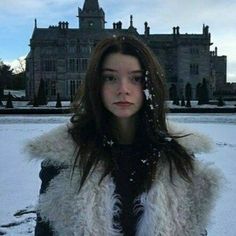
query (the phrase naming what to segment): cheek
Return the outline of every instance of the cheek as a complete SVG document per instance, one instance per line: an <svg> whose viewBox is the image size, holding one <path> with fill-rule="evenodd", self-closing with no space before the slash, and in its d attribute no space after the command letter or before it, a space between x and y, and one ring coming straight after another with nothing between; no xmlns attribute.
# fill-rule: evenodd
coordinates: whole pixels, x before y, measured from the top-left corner
<svg viewBox="0 0 236 236"><path fill-rule="evenodd" d="M144 101L144 97L143 88L142 87L138 89L136 93L137 101L138 101L140 106L142 106Z"/></svg>
<svg viewBox="0 0 236 236"><path fill-rule="evenodd" d="M108 103L111 99L112 92L111 89L106 86L103 86L101 92L102 100L105 107L106 107Z"/></svg>

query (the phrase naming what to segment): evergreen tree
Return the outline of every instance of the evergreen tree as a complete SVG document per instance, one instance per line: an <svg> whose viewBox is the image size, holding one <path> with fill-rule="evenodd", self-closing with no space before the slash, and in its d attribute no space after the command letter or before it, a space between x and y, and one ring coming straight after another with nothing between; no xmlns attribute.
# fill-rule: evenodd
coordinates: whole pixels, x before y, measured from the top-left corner
<svg viewBox="0 0 236 236"><path fill-rule="evenodd" d="M187 100L189 98L190 101L192 98L192 90L190 82L189 84L188 82L185 88L185 96Z"/></svg>
<svg viewBox="0 0 236 236"><path fill-rule="evenodd" d="M13 86L12 84L13 89L18 90L22 90L26 89L26 85L27 81L26 74L25 72L20 72L22 73L14 74L13 77Z"/></svg>
<svg viewBox="0 0 236 236"><path fill-rule="evenodd" d="M40 82L38 92L38 97L37 95L38 101L38 105L47 105L47 101L45 88L45 84L43 79L41 79Z"/></svg>
<svg viewBox="0 0 236 236"><path fill-rule="evenodd" d="M0 60L0 96L3 97L3 90L6 89L12 89L13 70L10 66L5 64Z"/></svg>
<svg viewBox="0 0 236 236"><path fill-rule="evenodd" d="M191 104L190 97L187 97L186 107L191 107Z"/></svg>
<svg viewBox="0 0 236 236"><path fill-rule="evenodd" d="M62 106L61 102L60 95L61 94L57 93L57 97L56 108L61 108Z"/></svg>
<svg viewBox="0 0 236 236"><path fill-rule="evenodd" d="M12 97L11 93L9 92L8 94L6 106L4 107L9 108L13 108Z"/></svg>
<svg viewBox="0 0 236 236"><path fill-rule="evenodd" d="M207 82L205 78L203 78L201 89L201 93L202 99L201 97L202 103L203 104L208 104L209 102L209 95L208 86Z"/></svg>
<svg viewBox="0 0 236 236"><path fill-rule="evenodd" d="M33 107L38 107L39 106L38 101L38 99L36 95L34 95L33 103Z"/></svg>
<svg viewBox="0 0 236 236"><path fill-rule="evenodd" d="M185 96L187 101L185 105L187 107L191 107L191 101L190 101L192 97L192 90L190 82L189 84L188 82L185 88Z"/></svg>
<svg viewBox="0 0 236 236"><path fill-rule="evenodd" d="M179 100L179 96L177 95L175 99L175 103L174 104L179 106L180 104Z"/></svg>
<svg viewBox="0 0 236 236"><path fill-rule="evenodd" d="M217 107L218 106L224 106L225 104L224 100L223 99L221 95L218 99Z"/></svg>
<svg viewBox="0 0 236 236"><path fill-rule="evenodd" d="M173 104L175 105L179 105L179 98L177 94L175 94L173 98Z"/></svg>
<svg viewBox="0 0 236 236"><path fill-rule="evenodd" d="M182 94L181 101L181 106L185 106L185 99L183 95Z"/></svg>

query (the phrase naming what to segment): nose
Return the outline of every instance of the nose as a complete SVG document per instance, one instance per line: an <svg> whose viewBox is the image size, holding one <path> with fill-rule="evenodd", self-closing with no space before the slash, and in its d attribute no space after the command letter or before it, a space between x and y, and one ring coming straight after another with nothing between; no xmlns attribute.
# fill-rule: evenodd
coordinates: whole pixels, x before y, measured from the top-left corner
<svg viewBox="0 0 236 236"><path fill-rule="evenodd" d="M119 80L117 92L119 94L124 94L128 95L130 92L130 88L128 80L125 78L123 78Z"/></svg>

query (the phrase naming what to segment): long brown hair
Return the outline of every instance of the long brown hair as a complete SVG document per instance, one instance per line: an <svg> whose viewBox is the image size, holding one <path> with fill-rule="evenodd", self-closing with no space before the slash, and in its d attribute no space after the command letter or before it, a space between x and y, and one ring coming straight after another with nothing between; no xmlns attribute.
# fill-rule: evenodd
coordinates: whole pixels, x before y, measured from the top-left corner
<svg viewBox="0 0 236 236"><path fill-rule="evenodd" d="M136 57L139 61L144 72L143 78L144 82L143 89L145 98L144 103L139 113L142 129L149 142L154 146L162 147L159 159L169 163L169 167L170 177L172 180L173 168L175 168L180 176L189 182L190 178L189 174L193 169L192 158L178 142L168 132L166 122L165 95L164 74L156 58L148 47L140 40L131 36L124 35L104 39L97 44L93 51L87 71L84 84L74 102L74 114L71 119L72 126L69 130L74 140L80 147L75 159L73 169L78 165L82 172L82 176L80 184L81 189L86 179L100 161L104 167L104 172L100 181L113 170L114 164L111 157L111 153L107 143L111 139L115 139L112 136L110 127L108 126L109 122L109 113L104 107L101 96L101 92L103 81L101 74L104 60L110 53L120 53ZM156 173L157 165L156 163L151 170L146 181L147 190L151 187L152 180Z"/></svg>

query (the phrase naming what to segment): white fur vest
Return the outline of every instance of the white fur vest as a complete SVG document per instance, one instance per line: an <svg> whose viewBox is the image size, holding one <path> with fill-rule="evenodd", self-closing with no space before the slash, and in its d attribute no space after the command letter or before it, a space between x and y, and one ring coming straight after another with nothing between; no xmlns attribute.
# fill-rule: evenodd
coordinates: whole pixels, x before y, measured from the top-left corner
<svg viewBox="0 0 236 236"><path fill-rule="evenodd" d="M183 180L174 172L174 184L170 183L168 176L169 172L167 166L160 166L154 183L148 193L144 193L138 197L140 203L139 207L143 209L143 213L137 224L136 236L200 236L207 225L210 212L213 206L218 191L219 179L217 170L196 160L194 165L195 169L192 183L188 183ZM107 175L100 185L97 185L101 175L101 167L97 167L95 171L86 182L80 193L77 194L80 173L76 171L76 181L70 181L70 169L68 168L63 170L51 181L46 193L40 195L38 205L38 210L43 220L49 221L56 235L61 236L109 236L122 235L119 231L114 229L112 220L114 214L118 214L119 210L116 203L119 199L114 195L115 185L111 177ZM63 125L41 136L27 144L26 149L33 158L39 158L49 160L51 164L71 166L76 146L67 131L67 126ZM211 143L208 138L194 132L193 134L177 140L191 153L197 153L210 151ZM192 133L185 130L180 131L179 127L168 127L171 133L174 129L176 134L181 134Z"/></svg>

